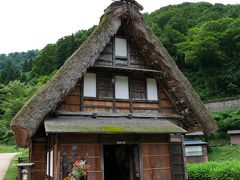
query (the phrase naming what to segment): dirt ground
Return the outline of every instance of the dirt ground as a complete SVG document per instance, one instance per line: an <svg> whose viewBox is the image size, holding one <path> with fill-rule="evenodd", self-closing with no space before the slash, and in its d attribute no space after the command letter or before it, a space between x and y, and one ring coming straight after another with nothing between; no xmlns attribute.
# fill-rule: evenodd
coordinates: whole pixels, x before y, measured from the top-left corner
<svg viewBox="0 0 240 180"><path fill-rule="evenodd" d="M0 180L4 180L3 179L6 173L10 162L13 157L19 153L0 153Z"/></svg>

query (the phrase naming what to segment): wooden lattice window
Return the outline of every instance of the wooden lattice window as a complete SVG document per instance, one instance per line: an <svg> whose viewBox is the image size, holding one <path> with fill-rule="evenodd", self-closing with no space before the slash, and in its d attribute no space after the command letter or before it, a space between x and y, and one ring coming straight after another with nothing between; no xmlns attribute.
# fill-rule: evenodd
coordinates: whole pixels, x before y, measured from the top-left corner
<svg viewBox="0 0 240 180"><path fill-rule="evenodd" d="M113 83L112 76L99 76L97 79L97 87L98 97L101 98L113 98Z"/></svg>
<svg viewBox="0 0 240 180"><path fill-rule="evenodd" d="M146 98L147 93L146 82L145 80L131 80L131 98L134 100L145 100Z"/></svg>

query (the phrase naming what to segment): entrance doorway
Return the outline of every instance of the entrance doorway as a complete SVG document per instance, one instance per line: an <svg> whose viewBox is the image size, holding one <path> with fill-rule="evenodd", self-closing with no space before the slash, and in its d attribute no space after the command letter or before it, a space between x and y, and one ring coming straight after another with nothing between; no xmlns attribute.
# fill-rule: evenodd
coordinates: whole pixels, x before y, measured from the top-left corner
<svg viewBox="0 0 240 180"><path fill-rule="evenodd" d="M138 145L105 145L103 146L104 154L104 180L140 180L140 175L139 154L139 149Z"/></svg>

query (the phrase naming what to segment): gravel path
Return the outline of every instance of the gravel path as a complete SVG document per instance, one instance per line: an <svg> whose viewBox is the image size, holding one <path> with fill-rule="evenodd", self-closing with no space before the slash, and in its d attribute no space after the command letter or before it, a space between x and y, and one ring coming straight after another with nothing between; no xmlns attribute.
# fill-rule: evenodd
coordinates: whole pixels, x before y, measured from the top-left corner
<svg viewBox="0 0 240 180"><path fill-rule="evenodd" d="M7 172L8 167L11 160L14 156L18 154L19 153L0 153L0 180L3 180L4 177L6 172Z"/></svg>

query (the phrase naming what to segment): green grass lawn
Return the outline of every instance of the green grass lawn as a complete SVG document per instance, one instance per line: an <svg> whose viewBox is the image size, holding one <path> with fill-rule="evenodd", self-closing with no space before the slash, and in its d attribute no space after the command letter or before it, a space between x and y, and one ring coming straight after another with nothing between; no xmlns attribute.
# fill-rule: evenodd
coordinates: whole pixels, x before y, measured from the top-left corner
<svg viewBox="0 0 240 180"><path fill-rule="evenodd" d="M209 161L217 161L217 162L221 161L225 161L238 160L240 161L240 146L225 145L223 146L210 147L209 149L209 153L208 155Z"/></svg>
<svg viewBox="0 0 240 180"><path fill-rule="evenodd" d="M22 148L18 148L17 146L11 145L4 145L0 144L0 153L10 153L21 152L25 150Z"/></svg>
<svg viewBox="0 0 240 180"><path fill-rule="evenodd" d="M28 157L28 149L18 148L15 147L17 146L12 146L0 145L0 153L9 153L18 152L19 154L14 157L11 161L7 172L4 178L4 180L15 180L17 176L17 169L18 157L24 156L22 157Z"/></svg>

